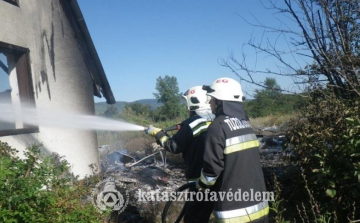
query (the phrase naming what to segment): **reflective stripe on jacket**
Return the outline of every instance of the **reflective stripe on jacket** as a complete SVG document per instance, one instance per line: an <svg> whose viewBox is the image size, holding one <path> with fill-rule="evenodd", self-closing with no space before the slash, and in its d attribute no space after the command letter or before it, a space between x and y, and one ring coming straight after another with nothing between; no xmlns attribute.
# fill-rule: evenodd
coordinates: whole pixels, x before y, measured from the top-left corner
<svg viewBox="0 0 360 223"><path fill-rule="evenodd" d="M205 145L204 158L204 164L199 183L201 187L207 187L219 193L227 193L241 190L243 192L250 193L250 192L263 194L266 190L263 173L260 162L259 149L259 144L255 134L249 123L245 120L240 120L235 117L231 117L224 115L219 115L208 128ZM216 201L214 207L214 214L219 220L232 219L232 222L249 222L266 216L269 212L267 203L261 196L260 200L235 200L237 199L228 200L225 195L225 199Z"/></svg>
<svg viewBox="0 0 360 223"><path fill-rule="evenodd" d="M208 120L197 115L194 115L185 120L180 124L180 128L175 135L167 139L164 143L164 148L168 151L175 154L181 153L186 165L185 173L186 179L195 178L199 178L201 170L203 163L203 155L206 132L210 123Z"/></svg>
<svg viewBox="0 0 360 223"><path fill-rule="evenodd" d="M226 223L225 219L227 220L231 219L231 222L251 222L262 218L267 215L268 215L269 211L269 207L267 201L264 201L260 203L246 208L236 209L228 211L214 211L214 213L215 217L220 220L218 222L222 222L221 220Z"/></svg>

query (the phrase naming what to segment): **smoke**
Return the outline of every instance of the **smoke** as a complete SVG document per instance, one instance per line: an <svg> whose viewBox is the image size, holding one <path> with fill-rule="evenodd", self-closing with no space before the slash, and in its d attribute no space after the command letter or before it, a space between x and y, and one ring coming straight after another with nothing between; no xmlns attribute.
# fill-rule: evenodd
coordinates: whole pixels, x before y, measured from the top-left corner
<svg viewBox="0 0 360 223"><path fill-rule="evenodd" d="M125 122L96 116L86 115L77 114L63 111L59 111L40 108L32 108L25 106L17 107L11 104L0 104L0 122L17 123L20 121L25 124L37 126L42 126L62 128L69 128L87 130L98 130L121 131L143 131L145 127Z"/></svg>

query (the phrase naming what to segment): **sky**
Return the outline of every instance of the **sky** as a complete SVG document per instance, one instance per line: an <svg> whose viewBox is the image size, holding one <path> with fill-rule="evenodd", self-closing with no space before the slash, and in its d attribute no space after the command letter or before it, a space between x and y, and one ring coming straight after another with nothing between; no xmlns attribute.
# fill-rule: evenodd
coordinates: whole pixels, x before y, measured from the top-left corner
<svg viewBox="0 0 360 223"><path fill-rule="evenodd" d="M220 59L229 57L229 52L233 52L237 55L241 55L243 44L253 37L260 39L263 31L256 28L245 22L239 15L249 20L256 19L265 23L274 24L279 22L274 19L273 11L264 8L260 1L256 0L106 0L78 0L79 5L116 100L130 102L138 100L155 98L153 94L157 92L155 88L157 77L173 76L177 78L180 92L184 92L192 86L210 84L219 77L228 77L238 80L240 79L227 68L220 65ZM274 64L258 58L256 63L249 50L249 65L259 67L270 67ZM249 84L240 82L245 95L250 97L256 87ZM292 80L275 78L279 84L291 89ZM105 101L105 99L95 97L95 102ZM265 80L266 76L261 76L256 80Z"/></svg>

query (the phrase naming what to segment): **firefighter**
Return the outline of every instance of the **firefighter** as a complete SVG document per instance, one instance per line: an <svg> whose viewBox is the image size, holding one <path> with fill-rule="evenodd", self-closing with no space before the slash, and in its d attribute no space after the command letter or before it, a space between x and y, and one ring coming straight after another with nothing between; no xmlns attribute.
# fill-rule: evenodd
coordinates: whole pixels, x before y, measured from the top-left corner
<svg viewBox="0 0 360 223"><path fill-rule="evenodd" d="M212 119L214 118L207 100L206 91L202 89L202 86L194 86L187 91L183 96L186 100L189 117L180 124L180 128L174 136L170 137L164 133L161 129L150 125L147 131L147 133L156 138L157 141L165 150L175 154L181 153L186 165L185 170L185 175L188 182L196 181L200 176L201 169L203 164L203 159L204 145L207 129L210 124ZM186 202L184 218L185 223L197 222L208 222L214 205L210 202L203 200L198 200L194 199L193 201L188 201ZM190 191L195 192L195 188Z"/></svg>
<svg viewBox="0 0 360 223"><path fill-rule="evenodd" d="M237 223L244 222L268 222L268 214L269 210L267 199L262 196L266 190L259 154L259 144L256 136L249 123L249 120L244 110L242 103L243 96L240 84L233 79L224 77L214 81L211 86L203 86L210 98L210 103L211 109L216 117L208 129L205 143L204 162L200 177L196 185L199 190L206 190L208 187L217 192L217 199L214 204L214 208L213 213L216 218L217 222ZM220 196L221 193L225 193L225 196ZM259 196L251 196L255 194L261 195ZM227 195L231 193L231 197ZM244 196L245 192L248 196Z"/></svg>

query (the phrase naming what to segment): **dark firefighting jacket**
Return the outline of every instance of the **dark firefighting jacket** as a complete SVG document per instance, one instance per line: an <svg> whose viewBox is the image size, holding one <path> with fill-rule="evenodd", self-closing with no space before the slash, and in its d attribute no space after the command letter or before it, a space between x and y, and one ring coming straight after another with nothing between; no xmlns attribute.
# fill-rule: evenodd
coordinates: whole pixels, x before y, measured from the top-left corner
<svg viewBox="0 0 360 223"><path fill-rule="evenodd" d="M180 128L175 135L174 134L171 138L167 138L163 145L166 150L172 153L176 154L181 153L186 165L185 170L185 175L187 179L192 179L199 178L203 163L203 158L204 146L206 134L207 129L211 122L204 118L201 117L201 116L195 115L185 120L180 124Z"/></svg>
<svg viewBox="0 0 360 223"><path fill-rule="evenodd" d="M247 120L242 120L236 117L231 117L221 114L212 123L208 129L205 145L204 160L204 164L199 183L200 187L206 187L217 192L218 198L214 206L214 214L218 220L232 219L232 222L255 222L260 221L266 217L269 211L267 202L263 195L266 190L259 154L259 144L255 134ZM225 199L221 200L220 192L225 193ZM227 198L227 193L232 193L232 199ZM260 192L261 198L253 196L259 196Z"/></svg>

